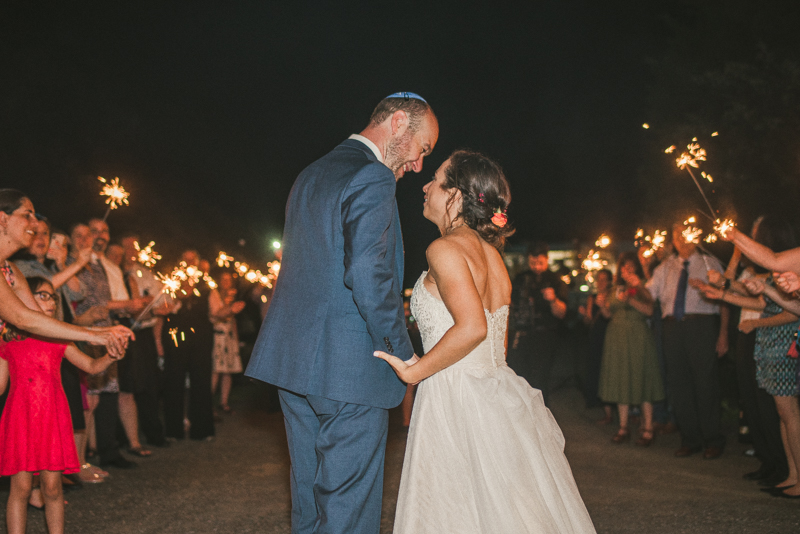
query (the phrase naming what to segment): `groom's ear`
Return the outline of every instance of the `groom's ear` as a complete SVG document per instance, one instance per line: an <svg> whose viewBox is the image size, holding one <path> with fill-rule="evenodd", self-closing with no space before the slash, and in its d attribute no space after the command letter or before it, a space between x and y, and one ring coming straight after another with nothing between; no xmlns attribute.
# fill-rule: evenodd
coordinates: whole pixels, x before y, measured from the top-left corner
<svg viewBox="0 0 800 534"><path fill-rule="evenodd" d="M399 110L392 114L391 119L391 131L392 135L400 136L404 135L408 128L409 124L409 120L408 116L406 112L402 110Z"/></svg>

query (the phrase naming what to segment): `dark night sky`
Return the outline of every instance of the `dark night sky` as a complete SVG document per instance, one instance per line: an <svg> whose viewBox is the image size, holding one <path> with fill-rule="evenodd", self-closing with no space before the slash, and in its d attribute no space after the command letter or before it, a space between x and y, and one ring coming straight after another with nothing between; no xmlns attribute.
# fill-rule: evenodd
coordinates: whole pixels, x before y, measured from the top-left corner
<svg viewBox="0 0 800 534"><path fill-rule="evenodd" d="M421 218L422 186L453 149L468 146L493 156L504 166L514 194L510 217L518 229L517 240L539 237L551 240L590 239L640 216L633 194L637 149L643 137L644 105L652 65L669 45L670 35L659 16L633 2L547 0L511 7L469 2L189 2L148 8L96 3L92 9L68 2L47 10L25 3L6 4L0 17L2 51L0 164L3 170L2 186L26 190L39 210L61 227L104 212L96 176L118 177L131 195L131 205L110 215L112 233L136 229L168 256L187 244L213 255L221 248L236 255L238 238L246 239L250 259L264 254L267 242L280 235L286 197L297 172L363 126L377 101L398 89L419 92L431 103L440 120L440 141L421 174L404 176L397 187L411 274L424 268L423 250L436 235L435 227Z"/></svg>

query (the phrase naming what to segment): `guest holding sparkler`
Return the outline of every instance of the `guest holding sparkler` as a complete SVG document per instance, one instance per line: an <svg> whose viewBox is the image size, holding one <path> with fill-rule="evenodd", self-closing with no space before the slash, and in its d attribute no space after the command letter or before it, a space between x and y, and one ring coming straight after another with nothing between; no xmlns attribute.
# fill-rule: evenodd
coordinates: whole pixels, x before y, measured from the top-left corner
<svg viewBox="0 0 800 534"><path fill-rule="evenodd" d="M232 374L242 372L242 364L239 351L239 340L235 316L245 308L245 302L236 299L237 292L231 272L223 271L217 277L219 287L212 290L209 296L209 317L214 326L214 341L212 354L214 362L214 369L211 382L212 394L216 392L217 386L221 384L220 399L220 407L224 413L230 413L231 409L228 403L232 384Z"/></svg>
<svg viewBox="0 0 800 534"><path fill-rule="evenodd" d="M106 345L112 355L118 356L123 353L128 340L132 334L127 328L121 327L99 328L84 328L61 322L36 311L38 307L20 270L8 262L8 258L20 249L30 247L39 222L35 216L33 204L24 193L9 189L0 189L0 269L3 273L6 283L0 283L0 324L11 323L19 329L38 335L59 339L88 342L100 345Z"/></svg>
<svg viewBox="0 0 800 534"><path fill-rule="evenodd" d="M653 442L653 402L663 399L664 395L657 359L655 341L647 321L653 310L653 299L644 285L644 274L635 253L626 253L621 255L617 263L617 276L614 291L599 312L610 318L604 344L598 392L601 399L608 403L617 403L620 422L619 430L612 440L615 444L630 440L628 425L628 409L631 404L641 406L644 417L641 435L635 444L646 447Z"/></svg>
<svg viewBox="0 0 800 534"><path fill-rule="evenodd" d="M57 301L56 319L63 321L67 317L72 317L70 311L64 308L61 297L74 301L81 300L84 296L84 291L82 285L76 275L91 259L91 248L87 247L79 251L75 262L67 266L68 251L66 241L66 235L60 233L53 235L51 240L51 227L47 218L37 214L38 224L31 246L19 252L11 258L14 263L26 277L39 276L44 278L51 282L60 295Z"/></svg>
<svg viewBox="0 0 800 534"><path fill-rule="evenodd" d="M745 277L742 282L733 281L716 273L709 275L710 285L695 282L707 298L717 299L743 308L742 315L744 319L739 323L740 339L737 348L744 347L738 362L740 396L751 433L756 454L762 462L762 467L744 478L762 480L762 484L782 489L797 482L797 462L792 461L792 434L800 429L800 420L796 413L798 388L796 379L797 359L787 355L799 323L796 315L782 309L780 305L767 296L750 297L746 284L768 284L768 273L765 269L756 267L753 275ZM775 216L763 216L753 226L753 241L779 252L790 249L797 244L793 230L787 222ZM760 310L755 317L746 316L746 310Z"/></svg>
<svg viewBox="0 0 800 534"><path fill-rule="evenodd" d="M112 365L108 370L87 380L88 393L87 402L89 408L86 414L90 445L92 444L91 429L94 423L94 433L101 466L109 465L120 468L130 468L136 465L120 455L119 446L115 436L118 416L121 420L130 444L130 449L135 455L142 448L138 438L137 411L132 395L124 391L120 394L117 365ZM121 269L105 256L110 240L108 224L100 219L91 219L88 224L92 237L93 258L78 275L87 290L87 296L77 304L76 313L81 315L98 306L105 307L109 312L93 324L97 326L105 326L121 320L129 321L130 315L142 310L148 301L141 298L130 298ZM101 357L100 353L92 347L86 347L85 352L94 357Z"/></svg>
<svg viewBox="0 0 800 534"><path fill-rule="evenodd" d="M675 453L675 457L684 457L703 451L705 459L719 458L726 442L721 430L721 396L717 358L728 352L727 327L728 309L705 299L697 289L688 284L689 277L708 282L708 270L722 271L722 266L716 259L701 255L697 250L697 243L688 241L682 236L683 226L677 223L672 230L672 241L678 255L667 258L654 270L652 279L646 285L653 298L660 300L662 309L664 350L667 367L669 395L681 436L681 446Z"/></svg>
<svg viewBox="0 0 800 534"><path fill-rule="evenodd" d="M602 269L594 275L596 292L588 297L586 305L579 307L579 312L582 316L585 324L589 327L588 362L589 367L585 394L587 407L591 408L602 405L606 416L598 422L601 424L610 424L612 420L612 405L601 401L598 394L600 375L600 370L603 357L603 349L609 318L601 312L608 307L608 303L612 295L611 291L613 275L608 269Z"/></svg>
<svg viewBox="0 0 800 534"><path fill-rule="evenodd" d="M211 390L213 331L209 316L209 290L205 284L199 284L192 287L187 280L176 294L177 300L166 317L162 334L162 345L164 352L164 399L165 431L167 439L178 440L185 437L184 414L187 372L190 380L188 408L186 412L189 426L189 438L196 440L212 440L215 434L213 410L213 399ZM188 266L198 266L201 260L195 250L186 250L181 259Z"/></svg>
<svg viewBox="0 0 800 534"><path fill-rule="evenodd" d="M148 444L159 447L168 446L160 416L159 401L159 389L160 371L158 365L158 345L162 341L156 335L156 329L163 320L150 311L139 314L132 326L138 339L130 345L127 357L119 363L120 378L125 379L120 385L123 391L127 391L132 394L139 417L140 426ZM120 242L124 250L122 267L128 289L134 297L149 299L152 305L163 305L165 301L161 284L149 268L138 261L138 253L136 245L140 239L137 235L127 235Z"/></svg>
<svg viewBox="0 0 800 534"><path fill-rule="evenodd" d="M67 266L68 252L68 237L62 232L53 232L51 237L51 226L46 218L37 214L39 222L33 242L25 252L20 251L13 257L14 263L26 278L40 277L49 281L57 292L55 301L56 308L55 317L61 321L74 322L74 315L70 302L83 300L85 294L84 287L76 275L91 259L92 250L88 243L84 243L84 248L76 253L76 261ZM86 426L83 408L84 399L81 391L80 372L67 358L61 360L61 381L68 401L73 427L74 439L79 450L85 450L86 440ZM97 473L86 473L83 469L77 477L84 482L95 483L104 481ZM65 485L74 485L74 481L64 480ZM81 455L82 465L86 463Z"/></svg>

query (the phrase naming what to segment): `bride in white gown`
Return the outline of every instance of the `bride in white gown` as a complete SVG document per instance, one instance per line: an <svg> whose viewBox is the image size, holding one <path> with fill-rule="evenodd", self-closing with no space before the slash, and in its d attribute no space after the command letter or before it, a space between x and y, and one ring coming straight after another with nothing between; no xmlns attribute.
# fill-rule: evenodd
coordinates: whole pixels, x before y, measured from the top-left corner
<svg viewBox="0 0 800 534"><path fill-rule="evenodd" d="M508 185L499 166L486 157L470 151L457 151L437 170L434 180L425 186L424 216L438 226L443 234L427 250L429 269L417 282L410 302L422 336L426 356L406 362L383 352L374 353L388 362L405 383L420 382L413 412L402 473L394 527L394 534L464 534L579 533L596 532L582 500L563 452L565 439L538 391L505 365L506 335L511 284L499 250L513 231L506 225L505 211L510 200Z"/></svg>

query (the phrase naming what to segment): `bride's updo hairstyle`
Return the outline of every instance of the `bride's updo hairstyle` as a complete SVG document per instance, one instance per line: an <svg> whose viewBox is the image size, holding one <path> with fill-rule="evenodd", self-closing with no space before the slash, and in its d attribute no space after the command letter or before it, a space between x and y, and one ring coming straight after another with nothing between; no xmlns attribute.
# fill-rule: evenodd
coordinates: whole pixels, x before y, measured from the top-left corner
<svg viewBox="0 0 800 534"><path fill-rule="evenodd" d="M516 232L511 225L507 224L506 211L511 199L509 185L500 166L490 158L477 152L462 149L454 152L449 159L450 163L444 173L446 177L442 186L445 190L456 189L461 192L462 198L461 210L459 214L465 224L477 232L489 244L502 251L506 239ZM454 199L451 197L448 206Z"/></svg>

